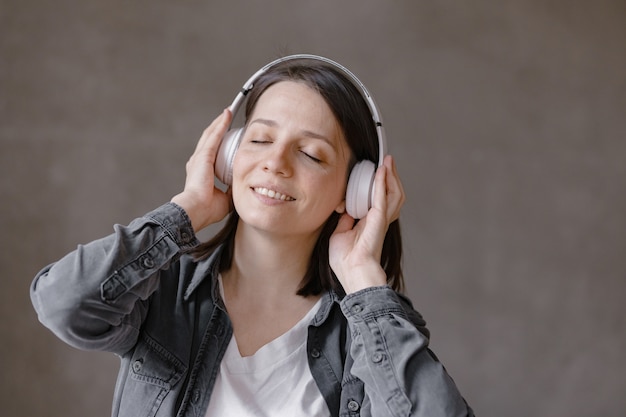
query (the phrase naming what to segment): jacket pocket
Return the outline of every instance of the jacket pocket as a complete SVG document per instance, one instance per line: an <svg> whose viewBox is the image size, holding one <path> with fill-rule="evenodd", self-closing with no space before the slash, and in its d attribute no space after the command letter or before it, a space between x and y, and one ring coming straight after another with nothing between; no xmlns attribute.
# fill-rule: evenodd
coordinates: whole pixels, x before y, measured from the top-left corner
<svg viewBox="0 0 626 417"><path fill-rule="evenodd" d="M156 341L144 333L139 340L129 361L126 381L121 395L120 416L146 417L154 417L173 388L180 380L186 371L185 365ZM175 401L167 401L173 404Z"/></svg>

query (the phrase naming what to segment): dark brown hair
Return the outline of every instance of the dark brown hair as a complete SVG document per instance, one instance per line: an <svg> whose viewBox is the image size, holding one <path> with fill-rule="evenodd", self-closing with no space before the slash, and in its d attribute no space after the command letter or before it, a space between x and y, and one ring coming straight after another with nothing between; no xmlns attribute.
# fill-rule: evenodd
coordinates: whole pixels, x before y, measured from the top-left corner
<svg viewBox="0 0 626 417"><path fill-rule="evenodd" d="M318 61L307 60L286 61L274 66L261 76L248 94L245 111L246 122L252 113L260 96L271 86L282 81L290 81L301 82L318 92L330 107L342 130L352 154L350 170L356 161L367 160L378 162L378 138L371 112L359 89L340 71L331 65ZM310 258L309 266L297 294L302 296L315 295L331 288L343 294L343 289L329 265L329 239L335 229L341 215L334 211L329 217L322 229ZM399 221L397 220L389 225L382 249L381 264L387 276L387 282L394 290L402 292L404 288L402 269L402 245ZM198 260L205 259L221 245L225 245L220 257L220 271L225 271L231 267L234 251L234 239L240 215L234 209L230 214L224 226L213 238L197 247L193 252Z"/></svg>

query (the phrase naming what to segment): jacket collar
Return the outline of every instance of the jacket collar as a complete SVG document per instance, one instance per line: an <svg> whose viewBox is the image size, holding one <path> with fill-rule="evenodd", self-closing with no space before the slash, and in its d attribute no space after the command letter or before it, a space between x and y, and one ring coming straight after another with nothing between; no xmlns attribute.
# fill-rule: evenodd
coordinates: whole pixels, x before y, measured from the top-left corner
<svg viewBox="0 0 626 417"><path fill-rule="evenodd" d="M340 299L336 292L331 289L322 295L322 301L319 309L314 317L311 322L311 325L318 327L326 321L331 311L334 304L339 303Z"/></svg>
<svg viewBox="0 0 626 417"><path fill-rule="evenodd" d="M205 279L210 279L212 282L212 293L215 300L220 298L215 296L219 294L219 290L217 277L219 272L219 260L223 249L223 245L220 245L207 259L200 261L191 261L196 264L193 272L185 291L183 300L188 301L192 294Z"/></svg>

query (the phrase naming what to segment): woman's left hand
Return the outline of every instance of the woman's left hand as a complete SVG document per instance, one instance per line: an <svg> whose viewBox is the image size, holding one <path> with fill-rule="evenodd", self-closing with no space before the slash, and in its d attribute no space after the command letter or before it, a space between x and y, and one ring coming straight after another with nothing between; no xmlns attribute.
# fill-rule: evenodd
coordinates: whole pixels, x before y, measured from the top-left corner
<svg viewBox="0 0 626 417"><path fill-rule="evenodd" d="M380 263L383 244L389 225L399 217L400 210L405 200L405 195L392 156L385 156L383 165L377 169L374 182L374 192L372 206L365 217L355 224L355 220L345 212L342 216L329 242L329 258L330 264L347 294L369 287L384 285L388 282L385 273Z"/></svg>

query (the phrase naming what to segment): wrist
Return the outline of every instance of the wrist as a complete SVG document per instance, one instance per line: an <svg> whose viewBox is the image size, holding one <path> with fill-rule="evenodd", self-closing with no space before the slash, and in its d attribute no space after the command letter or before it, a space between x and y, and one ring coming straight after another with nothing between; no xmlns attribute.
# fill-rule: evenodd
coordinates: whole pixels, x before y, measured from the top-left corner
<svg viewBox="0 0 626 417"><path fill-rule="evenodd" d="M203 218L203 211L202 207L198 204L194 202L196 201L183 193L181 193L174 196L170 201L175 204L182 208L185 212L190 221L192 227L195 233L199 232L201 230L209 224L208 220Z"/></svg>
<svg viewBox="0 0 626 417"><path fill-rule="evenodd" d="M368 288L384 286L387 284L387 278L383 268L379 265L351 269L339 279L347 295Z"/></svg>

